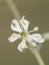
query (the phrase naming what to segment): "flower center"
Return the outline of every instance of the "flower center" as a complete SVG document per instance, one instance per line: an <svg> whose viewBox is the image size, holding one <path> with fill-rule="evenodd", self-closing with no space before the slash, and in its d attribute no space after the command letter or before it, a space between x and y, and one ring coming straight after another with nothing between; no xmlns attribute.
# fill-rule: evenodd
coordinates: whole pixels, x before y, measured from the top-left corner
<svg viewBox="0 0 49 65"><path fill-rule="evenodd" d="M24 38L28 32L27 31L22 31L20 34L22 39L23 38Z"/></svg>

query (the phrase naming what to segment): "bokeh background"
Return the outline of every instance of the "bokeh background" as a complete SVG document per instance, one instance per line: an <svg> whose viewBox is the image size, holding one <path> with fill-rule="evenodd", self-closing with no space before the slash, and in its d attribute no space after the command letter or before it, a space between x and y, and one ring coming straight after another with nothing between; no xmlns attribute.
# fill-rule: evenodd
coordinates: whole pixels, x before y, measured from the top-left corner
<svg viewBox="0 0 49 65"><path fill-rule="evenodd" d="M24 53L20 53L17 49L17 47L21 40L18 40L13 43L11 43L8 41L8 37L15 31L13 31L10 29L10 25L13 18L14 19L15 18L11 10L8 5L5 1L6 0L0 0L0 65L38 65L38 63L34 55L32 55L32 53L28 50L27 49ZM33 28L33 27L38 26L40 27L38 28L40 28L38 32L41 33L48 32L49 30L49 0L13 0L15 3L16 7L21 15L21 16L25 15L26 19L30 21L29 31L30 30L34 29ZM42 46L41 51L40 49L40 53L45 63L45 65L49 65L49 41L46 41Z"/></svg>

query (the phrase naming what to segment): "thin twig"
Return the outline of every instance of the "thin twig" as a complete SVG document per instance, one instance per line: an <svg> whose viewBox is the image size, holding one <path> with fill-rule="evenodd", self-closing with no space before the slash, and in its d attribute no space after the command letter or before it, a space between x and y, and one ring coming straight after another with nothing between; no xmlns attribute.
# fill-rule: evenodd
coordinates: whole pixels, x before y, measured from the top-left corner
<svg viewBox="0 0 49 65"><path fill-rule="evenodd" d="M40 65L45 65L45 64L39 52L35 51L36 50L31 50L31 51L35 56L39 64Z"/></svg>
<svg viewBox="0 0 49 65"><path fill-rule="evenodd" d="M21 16L18 11L16 7L14 2L12 1L14 0L6 0L6 1L8 4L15 17L18 21L19 20L21 19Z"/></svg>

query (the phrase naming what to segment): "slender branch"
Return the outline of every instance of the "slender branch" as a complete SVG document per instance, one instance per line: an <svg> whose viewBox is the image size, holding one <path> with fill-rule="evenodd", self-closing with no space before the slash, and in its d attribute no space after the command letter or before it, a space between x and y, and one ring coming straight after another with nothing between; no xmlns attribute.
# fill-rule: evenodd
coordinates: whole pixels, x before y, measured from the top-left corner
<svg viewBox="0 0 49 65"><path fill-rule="evenodd" d="M31 50L31 51L35 56L39 64L40 65L45 65L45 63L44 63L42 58L39 52L34 51L36 50Z"/></svg>
<svg viewBox="0 0 49 65"><path fill-rule="evenodd" d="M18 11L16 7L14 2L12 1L14 0L6 0L6 1L8 4L15 17L18 21L19 20L21 19L21 16Z"/></svg>

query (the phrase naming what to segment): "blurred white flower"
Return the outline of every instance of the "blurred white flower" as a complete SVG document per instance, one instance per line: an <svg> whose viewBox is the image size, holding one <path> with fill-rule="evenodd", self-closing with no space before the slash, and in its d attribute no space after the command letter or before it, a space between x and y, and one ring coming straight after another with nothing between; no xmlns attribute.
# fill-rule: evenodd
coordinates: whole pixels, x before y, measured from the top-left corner
<svg viewBox="0 0 49 65"><path fill-rule="evenodd" d="M15 41L16 40L21 38L22 40L20 44L18 45L18 49L21 53L22 51L23 53L24 49L28 48L27 44L26 45L26 41L30 43L27 43L30 44L34 47L36 47L36 43L39 43L40 44L44 42L45 40L46 39L42 38L41 34L38 33L34 34L30 34L31 32L38 31L38 27L37 26L33 28L33 30L32 31L28 31L29 21L27 21L24 17L24 15L21 20L19 22L15 19L12 20L11 27L12 30L18 32L18 35L17 33L13 33L8 39L11 43Z"/></svg>
<svg viewBox="0 0 49 65"><path fill-rule="evenodd" d="M43 33L43 38L46 38L44 39L49 40L49 32L45 33Z"/></svg>

